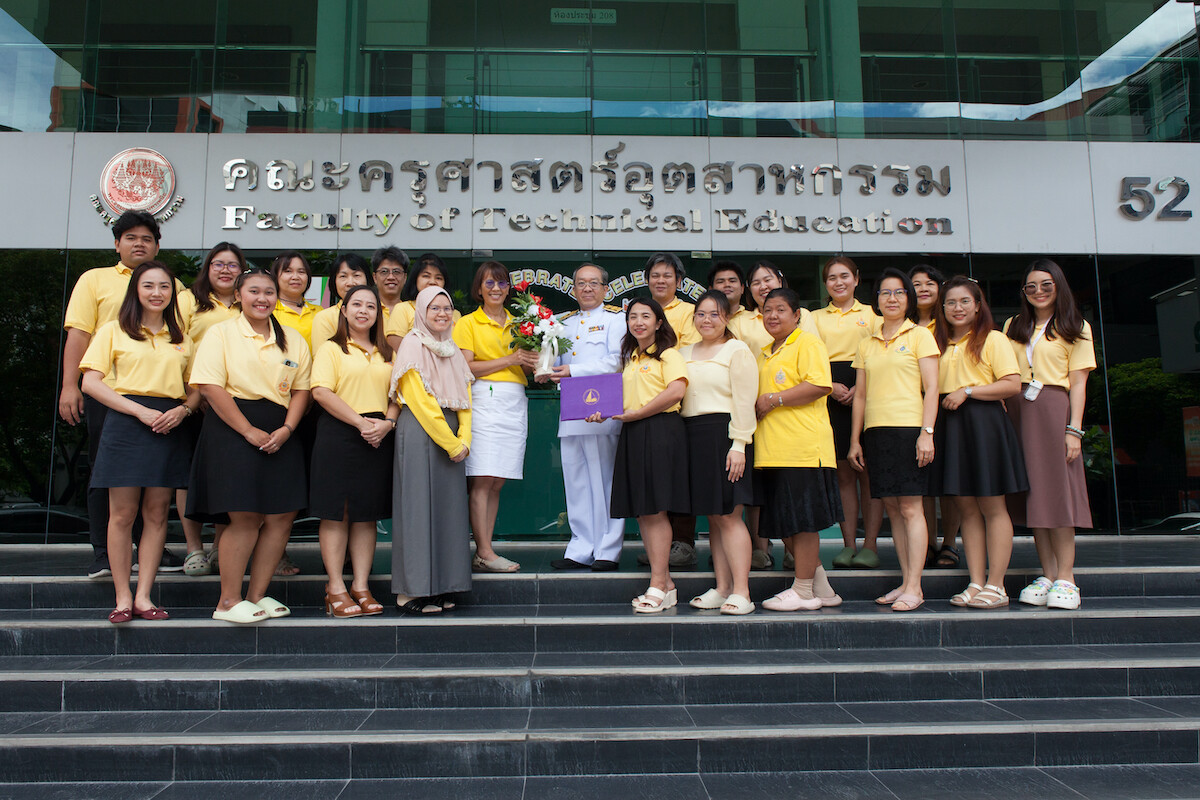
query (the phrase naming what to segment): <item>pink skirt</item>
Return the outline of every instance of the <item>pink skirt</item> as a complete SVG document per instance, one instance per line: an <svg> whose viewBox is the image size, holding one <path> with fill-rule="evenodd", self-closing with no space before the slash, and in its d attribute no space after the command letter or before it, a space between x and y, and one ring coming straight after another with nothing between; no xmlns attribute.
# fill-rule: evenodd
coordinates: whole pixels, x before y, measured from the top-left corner
<svg viewBox="0 0 1200 800"><path fill-rule="evenodd" d="M1054 528L1058 527L1091 528L1092 522L1082 456L1067 464L1065 456L1065 430L1070 414L1068 392L1060 387L1044 387L1035 401L1025 400L1023 386L1021 394L1006 401L1007 410L1021 441L1030 488L1028 492L1008 496L1009 511L1014 523L1032 528Z"/></svg>

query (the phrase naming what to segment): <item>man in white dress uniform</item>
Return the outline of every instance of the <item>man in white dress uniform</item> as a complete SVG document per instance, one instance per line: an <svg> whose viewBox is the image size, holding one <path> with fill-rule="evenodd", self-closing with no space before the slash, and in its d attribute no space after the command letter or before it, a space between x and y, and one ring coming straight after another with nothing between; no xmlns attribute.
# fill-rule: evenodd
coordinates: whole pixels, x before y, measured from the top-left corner
<svg viewBox="0 0 1200 800"><path fill-rule="evenodd" d="M609 419L601 423L591 423L581 420L560 421L559 428L568 520L573 533L563 558L552 561L554 569L591 569L595 571L617 570L623 542L625 521L610 518L609 507L615 458L621 426L619 420ZM624 313L604 308L603 300L608 288L608 273L597 265L583 264L574 272L574 291L581 310L564 315L565 335L572 343L572 350L558 357L552 378L556 382L567 376L587 376L621 371L620 350L626 327Z"/></svg>

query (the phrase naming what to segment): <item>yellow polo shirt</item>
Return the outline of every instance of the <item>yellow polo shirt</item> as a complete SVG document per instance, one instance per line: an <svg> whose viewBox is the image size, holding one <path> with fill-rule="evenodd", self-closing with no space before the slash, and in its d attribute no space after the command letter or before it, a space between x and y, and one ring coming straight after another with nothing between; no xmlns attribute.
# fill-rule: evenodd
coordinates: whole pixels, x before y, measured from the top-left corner
<svg viewBox="0 0 1200 800"><path fill-rule="evenodd" d="M336 333L341 307L340 302L333 306L319 310L313 318L309 340L311 350L315 352Z"/></svg>
<svg viewBox="0 0 1200 800"><path fill-rule="evenodd" d="M919 360L925 358L937 358L940 353L933 335L928 329L906 319L894 338L884 341L880 327L874 334L860 342L857 353L852 365L855 369L864 369L866 375L865 412L864 429L879 427L921 427L923 422L923 389Z"/></svg>
<svg viewBox="0 0 1200 800"><path fill-rule="evenodd" d="M369 353L353 341L348 341L346 354L335 342L327 341L319 348L313 360L311 375L311 388L325 388L335 393L358 414L385 413L389 404L388 395L392 366L375 347Z"/></svg>
<svg viewBox="0 0 1200 800"><path fill-rule="evenodd" d="M185 331L195 344L199 344L212 326L221 322L241 316L240 306L235 302L228 306L224 305L215 295L209 295L214 307L207 311L199 311L198 306L198 301L194 293L189 290L181 293L178 298L180 312L183 322Z"/></svg>
<svg viewBox="0 0 1200 800"><path fill-rule="evenodd" d="M313 322L317 314L322 310L321 306L311 303L306 300L301 311L298 311L278 300L273 315L281 324L298 332L304 339L311 351L311 341Z"/></svg>
<svg viewBox="0 0 1200 800"><path fill-rule="evenodd" d="M175 399L182 401L186 398L186 382L189 364L193 354L193 344L186 335L179 344L171 343L169 330L165 324L159 332L153 333L142 326L143 341L132 339L115 320L103 325L95 332L80 363L80 372L94 370L103 375L107 384L120 394Z"/></svg>
<svg viewBox="0 0 1200 800"><path fill-rule="evenodd" d="M385 335L403 337L412 330L415 317L415 301L403 301L395 305L387 319L385 330ZM456 308L452 313L453 324L457 324L462 318L461 314Z"/></svg>
<svg viewBox="0 0 1200 800"><path fill-rule="evenodd" d="M116 319L125 296L133 269L121 263L108 267L99 267L85 271L74 286L65 314L63 329L76 329L91 335L102 325ZM177 301L185 292L185 286L176 278Z"/></svg>
<svg viewBox="0 0 1200 800"><path fill-rule="evenodd" d="M1020 374L1020 369L1009 340L1001 331L992 330L986 337L978 361L974 360L969 351L970 333L957 341L948 342L946 350L939 358L939 394L946 394L965 387L987 386L1006 376Z"/></svg>
<svg viewBox="0 0 1200 800"><path fill-rule="evenodd" d="M677 346L681 346L699 341L700 337L694 326L693 316L695 308L694 304L685 302L676 297L663 308L667 320L672 327L678 339Z"/></svg>
<svg viewBox="0 0 1200 800"><path fill-rule="evenodd" d="M669 348L662 353L660 358L656 359L651 355L636 351L623 369L622 380L624 410L630 412L642 408L661 393L672 381L681 379L686 382L688 378L686 363L677 348ZM682 403L678 402L661 412L664 413L679 411Z"/></svg>
<svg viewBox="0 0 1200 800"><path fill-rule="evenodd" d="M754 437L755 467L820 467L837 468L833 436L826 407L826 397L822 396L810 403L800 406L773 407L758 423ZM780 392L805 382L824 388L832 388L829 357L820 338L796 328L774 353L770 352L771 344L764 348L763 359L759 365L758 395Z"/></svg>
<svg viewBox="0 0 1200 800"><path fill-rule="evenodd" d="M830 362L853 361L861 340L872 335L879 323L879 318L870 307L855 299L850 309L843 311L831 304L812 313L820 336L828 351Z"/></svg>
<svg viewBox="0 0 1200 800"><path fill-rule="evenodd" d="M747 344L757 359L761 357L763 348L773 343L773 337L766 331L761 310L740 308L729 321L727 327L734 336ZM798 329L819 336L813 313L804 308L801 308Z"/></svg>
<svg viewBox="0 0 1200 800"><path fill-rule="evenodd" d="M190 381L192 385L213 385L222 387L234 398L250 400L265 399L285 407L289 406L292 390L308 390L310 386L311 354L300 335L286 336L286 354L277 347L273 326L265 339L255 332L243 314L236 318L220 323L211 328L197 349L192 366Z"/></svg>
<svg viewBox="0 0 1200 800"><path fill-rule="evenodd" d="M1022 383L1029 383L1034 376L1045 386L1055 386L1065 389L1070 389L1069 372L1079 370L1094 370L1096 366L1094 343L1090 324L1084 321L1081 336L1072 344L1068 344L1060 335L1051 341L1043 334L1034 346L1032 367L1027 355L1026 344L1009 340L1020 369ZM1034 326L1033 337L1037 335L1046 326ZM1013 320L1011 317L1003 326L1006 333Z"/></svg>
<svg viewBox="0 0 1200 800"><path fill-rule="evenodd" d="M460 320L453 330L453 340L460 349L471 352L475 361L492 361L509 355L513 352L512 343L512 332L513 316L505 309L505 324L501 326L488 317L482 306ZM477 377L480 380L526 384L527 380L524 372L519 366L513 365L501 370Z"/></svg>

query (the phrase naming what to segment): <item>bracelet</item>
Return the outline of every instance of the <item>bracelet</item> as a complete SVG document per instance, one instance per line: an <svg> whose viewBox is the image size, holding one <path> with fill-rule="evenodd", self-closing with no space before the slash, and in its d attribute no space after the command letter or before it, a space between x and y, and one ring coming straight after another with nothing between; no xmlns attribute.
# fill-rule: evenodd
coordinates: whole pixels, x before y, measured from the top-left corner
<svg viewBox="0 0 1200 800"><path fill-rule="evenodd" d="M1068 427L1066 430L1066 434L1074 437L1082 441L1084 434L1078 429Z"/></svg>
<svg viewBox="0 0 1200 800"><path fill-rule="evenodd" d="M784 404L782 397L782 393L776 394L776 396L778 401L777 406L781 408Z"/></svg>
<svg viewBox="0 0 1200 800"><path fill-rule="evenodd" d="M390 422L393 429L397 429L396 428L398 424L398 419L385 417L386 421Z"/></svg>
<svg viewBox="0 0 1200 800"><path fill-rule="evenodd" d="M191 408L185 404L181 404L181 407L184 409L186 417L190 417L193 412Z"/></svg>
<svg viewBox="0 0 1200 800"><path fill-rule="evenodd" d="M286 422L281 426L289 430L289 433L294 433L294 428Z"/></svg>

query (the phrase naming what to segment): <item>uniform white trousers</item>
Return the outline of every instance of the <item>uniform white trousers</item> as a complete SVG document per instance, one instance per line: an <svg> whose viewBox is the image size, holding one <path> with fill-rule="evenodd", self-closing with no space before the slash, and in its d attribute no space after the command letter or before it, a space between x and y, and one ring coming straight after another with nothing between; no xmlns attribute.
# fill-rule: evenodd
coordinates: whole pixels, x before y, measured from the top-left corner
<svg viewBox="0 0 1200 800"><path fill-rule="evenodd" d="M609 508L616 451L620 434L567 436L560 439L568 519L572 532L564 557L588 565L597 560L618 561L622 548L625 524L624 519L610 519Z"/></svg>

